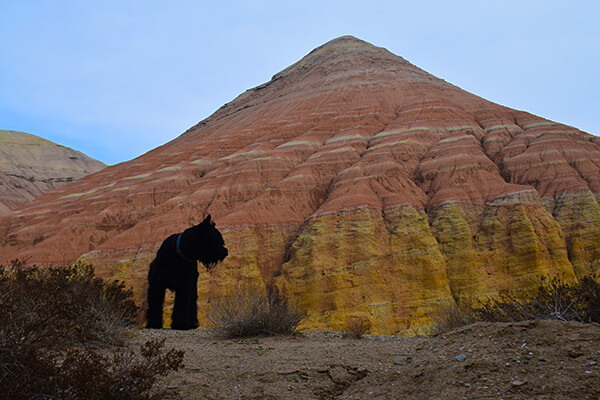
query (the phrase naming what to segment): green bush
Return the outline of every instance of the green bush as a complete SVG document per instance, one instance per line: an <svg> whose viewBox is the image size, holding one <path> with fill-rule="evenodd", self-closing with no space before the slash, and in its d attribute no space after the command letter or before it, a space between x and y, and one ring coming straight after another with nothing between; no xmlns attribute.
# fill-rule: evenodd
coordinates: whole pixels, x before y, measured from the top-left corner
<svg viewBox="0 0 600 400"><path fill-rule="evenodd" d="M0 266L0 399L150 399L155 395L152 388L157 377L180 367L183 360L183 352L164 351L162 342L148 342L136 353L122 346L126 329L135 322L137 308L131 297L132 291L119 282L106 282L95 276L93 267L82 263L66 267L26 267L22 261L15 260L9 268Z"/></svg>
<svg viewBox="0 0 600 400"><path fill-rule="evenodd" d="M283 296L275 286L270 286L266 291L258 285L242 285L224 297L211 301L206 310L207 328L219 336L228 338L290 334L296 331L305 314L296 303Z"/></svg>
<svg viewBox="0 0 600 400"><path fill-rule="evenodd" d="M542 278L535 294L529 296L513 293L505 294L484 302L464 302L460 304L441 306L438 315L434 317L433 332L437 333L446 331L456 327L479 321L496 322L512 322L528 320L536 320L553 319L565 321L593 322L600 323L600 284L596 275L589 275L575 282L565 282L556 277L550 280Z"/></svg>

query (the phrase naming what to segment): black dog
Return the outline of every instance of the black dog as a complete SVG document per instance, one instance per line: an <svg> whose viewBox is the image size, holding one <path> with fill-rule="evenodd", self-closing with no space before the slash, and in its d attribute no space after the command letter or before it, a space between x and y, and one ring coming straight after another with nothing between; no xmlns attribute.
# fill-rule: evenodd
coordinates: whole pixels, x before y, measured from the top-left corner
<svg viewBox="0 0 600 400"><path fill-rule="evenodd" d="M171 328L182 330L197 328L199 324L197 316L197 284L198 276L197 261L201 262L209 272L228 255L221 233L216 228L209 214L200 224L187 229L181 233L171 235L163 242L149 268L148 280L149 284L148 291L147 328L162 328L163 306L166 288L175 292L175 299L172 316Z"/></svg>

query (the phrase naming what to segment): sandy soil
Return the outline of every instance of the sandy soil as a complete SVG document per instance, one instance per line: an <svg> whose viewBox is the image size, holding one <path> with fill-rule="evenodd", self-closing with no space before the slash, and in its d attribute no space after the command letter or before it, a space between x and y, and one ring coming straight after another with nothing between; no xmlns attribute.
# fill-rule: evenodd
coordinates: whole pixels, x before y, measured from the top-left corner
<svg viewBox="0 0 600 400"><path fill-rule="evenodd" d="M360 339L343 338L339 333L308 333L291 336L230 340L216 339L203 330L182 332L166 330L137 330L132 339L135 344L153 338L166 338L167 346L185 350L185 368L164 378L160 384L167 389L170 399L446 399L600 399L600 325L553 321L532 321L516 323L479 323L460 328L443 335L428 337L391 337L367 335Z"/></svg>

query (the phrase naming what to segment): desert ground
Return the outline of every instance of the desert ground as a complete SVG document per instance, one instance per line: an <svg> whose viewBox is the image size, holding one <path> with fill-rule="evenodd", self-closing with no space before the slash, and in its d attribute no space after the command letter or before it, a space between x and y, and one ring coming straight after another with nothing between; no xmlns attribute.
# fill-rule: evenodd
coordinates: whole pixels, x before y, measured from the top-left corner
<svg viewBox="0 0 600 400"><path fill-rule="evenodd" d="M286 336L239 339L220 339L203 330L182 331L162 330L137 330L132 332L129 343L136 345L150 339L166 338L167 347L185 350L185 367L161 380L159 385L168 392L167 399L234 399L238 400L265 399L466 399L600 399L600 325L557 321L528 321L515 323L477 323L433 336L412 337L365 335L359 339L346 337L335 332L302 333Z"/></svg>

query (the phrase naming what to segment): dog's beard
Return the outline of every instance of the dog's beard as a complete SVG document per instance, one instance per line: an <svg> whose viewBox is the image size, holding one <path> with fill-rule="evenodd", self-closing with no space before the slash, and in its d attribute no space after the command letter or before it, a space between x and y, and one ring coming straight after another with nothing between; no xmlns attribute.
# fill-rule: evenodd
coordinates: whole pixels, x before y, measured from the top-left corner
<svg viewBox="0 0 600 400"><path fill-rule="evenodd" d="M216 266L219 263L215 262L212 262L208 263L202 262L202 263L206 269L207 272L212 272L212 271Z"/></svg>
<svg viewBox="0 0 600 400"><path fill-rule="evenodd" d="M220 263L227 257L228 253L227 249L223 248L223 251L218 255L213 255L206 258L208 259L202 260L201 261L201 262L204 266L206 268L207 272L210 272Z"/></svg>
<svg viewBox="0 0 600 400"><path fill-rule="evenodd" d="M219 262L220 261L206 262L202 261L202 263L206 269L207 272L212 272L212 270L216 267Z"/></svg>

